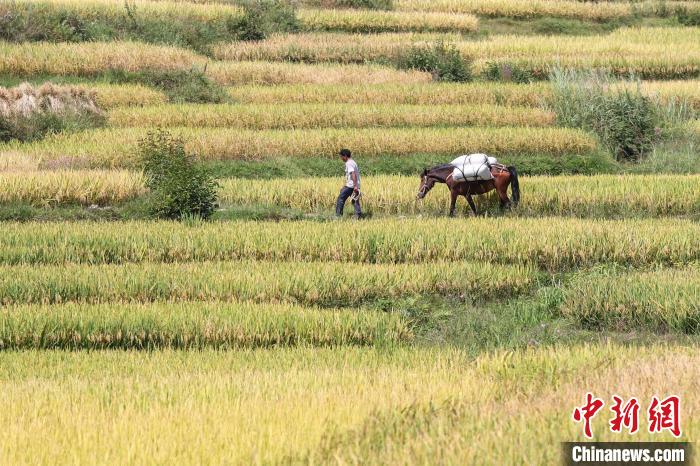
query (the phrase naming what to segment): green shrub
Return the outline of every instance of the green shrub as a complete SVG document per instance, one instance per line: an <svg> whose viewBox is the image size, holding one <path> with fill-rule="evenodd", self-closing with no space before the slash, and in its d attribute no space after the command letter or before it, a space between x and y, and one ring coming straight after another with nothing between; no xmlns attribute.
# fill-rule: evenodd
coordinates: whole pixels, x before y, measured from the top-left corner
<svg viewBox="0 0 700 466"><path fill-rule="evenodd" d="M218 184L206 169L197 163L194 156L186 153L183 141L162 130L151 132L139 142L138 150L146 180L146 185L151 191L149 199L149 209L154 216L161 218L178 219L195 217L206 218L211 216L216 207Z"/></svg>
<svg viewBox="0 0 700 466"><path fill-rule="evenodd" d="M683 24L685 26L700 26L700 10L690 11L684 7L677 7L675 11L675 15L679 23Z"/></svg>
<svg viewBox="0 0 700 466"><path fill-rule="evenodd" d="M634 161L639 159L649 152L662 134L662 130L666 125L659 104L643 94L640 89L627 86L610 89L613 82L608 74L597 72L580 72L568 70L554 70L550 76L553 92L551 106L560 125L585 129L595 132L618 160Z"/></svg>
<svg viewBox="0 0 700 466"><path fill-rule="evenodd" d="M434 80L441 81L463 82L472 81L470 63L462 57L454 44L447 44L442 41L439 41L432 45L422 45L414 46L409 49L400 56L397 66L401 69L415 69L432 73Z"/></svg>
<svg viewBox="0 0 700 466"><path fill-rule="evenodd" d="M535 77L531 71L516 64L505 62L488 62L483 72L484 79L490 81L502 81L526 84L535 81Z"/></svg>
<svg viewBox="0 0 700 466"><path fill-rule="evenodd" d="M253 41L262 40L272 33L281 32L294 32L299 30L299 24L293 6L285 2L278 0L250 0L241 4L245 10L244 16L241 19L230 24L229 28L234 31L237 39L247 41Z"/></svg>
<svg viewBox="0 0 700 466"><path fill-rule="evenodd" d="M136 72L127 72L120 70L112 70L105 74L106 81L116 84L142 84L160 89L166 93L170 102L177 103L221 103L228 100L228 95L225 88L206 77L206 70L191 69L193 70L175 70L169 71L155 70Z"/></svg>

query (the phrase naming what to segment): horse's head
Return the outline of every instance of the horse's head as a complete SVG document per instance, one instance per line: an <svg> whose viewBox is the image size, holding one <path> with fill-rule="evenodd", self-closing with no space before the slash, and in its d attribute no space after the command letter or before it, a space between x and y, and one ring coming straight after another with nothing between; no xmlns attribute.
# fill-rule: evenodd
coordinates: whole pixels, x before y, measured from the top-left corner
<svg viewBox="0 0 700 466"><path fill-rule="evenodd" d="M425 168L420 177L421 181L419 189L417 195L417 199L423 199L427 194L434 186L436 182L436 179L430 176L428 170Z"/></svg>

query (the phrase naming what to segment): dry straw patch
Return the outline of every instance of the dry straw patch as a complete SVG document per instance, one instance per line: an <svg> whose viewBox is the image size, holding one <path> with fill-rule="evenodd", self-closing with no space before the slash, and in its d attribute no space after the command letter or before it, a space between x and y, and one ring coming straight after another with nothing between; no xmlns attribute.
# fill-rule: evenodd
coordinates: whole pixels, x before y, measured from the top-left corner
<svg viewBox="0 0 700 466"><path fill-rule="evenodd" d="M96 97L96 92L72 86L59 86L49 83L36 87L28 83L24 83L18 86L11 88L0 87L0 116L5 118L26 117L40 113L53 113L58 115L68 113L100 113L95 101Z"/></svg>
<svg viewBox="0 0 700 466"><path fill-rule="evenodd" d="M204 160L259 160L280 157L334 157L339 147L352 147L355 152L363 156L406 155L422 153L443 154L447 157L480 150L497 156L526 157L530 154L550 155L589 154L596 150L596 143L592 136L582 131L562 128L481 128L459 128L387 128L280 130L242 130L233 132L227 129L209 128L173 128L171 132L184 139L187 150L196 153ZM92 168L129 167L134 166L137 141L146 134L147 129L130 128L126 129L104 129L55 135L27 145L10 144L7 149L19 150L40 160L47 166L58 160L83 164L87 161Z"/></svg>
<svg viewBox="0 0 700 466"><path fill-rule="evenodd" d="M267 105L263 104L243 105L226 104L201 106L197 104L182 104L132 108L113 109L109 115L109 125L116 127L218 127L252 129L337 128L386 127L477 126L551 126L554 121L554 114L545 110L523 107L508 107L488 105L465 106L461 105L422 106L412 105L364 105L342 104L289 104Z"/></svg>
<svg viewBox="0 0 700 466"><path fill-rule="evenodd" d="M154 69L163 70L190 69L194 64L203 65L204 58L193 53L176 47L151 45L133 42L50 43L44 42L14 44L0 41L0 73L21 76L28 76L48 74L66 76L74 75L81 76L93 76L114 69L133 72Z"/></svg>

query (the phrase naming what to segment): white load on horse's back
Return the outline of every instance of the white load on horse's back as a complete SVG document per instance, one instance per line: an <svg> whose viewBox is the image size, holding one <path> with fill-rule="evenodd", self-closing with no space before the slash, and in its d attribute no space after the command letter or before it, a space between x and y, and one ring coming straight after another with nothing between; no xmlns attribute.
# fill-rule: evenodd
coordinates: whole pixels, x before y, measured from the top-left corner
<svg viewBox="0 0 700 466"><path fill-rule="evenodd" d="M494 179L491 170L491 166L497 163L497 159L489 156L485 154L477 153L478 154L461 155L449 163L455 167L452 174L453 180L458 181L466 180L468 181L487 180Z"/></svg>

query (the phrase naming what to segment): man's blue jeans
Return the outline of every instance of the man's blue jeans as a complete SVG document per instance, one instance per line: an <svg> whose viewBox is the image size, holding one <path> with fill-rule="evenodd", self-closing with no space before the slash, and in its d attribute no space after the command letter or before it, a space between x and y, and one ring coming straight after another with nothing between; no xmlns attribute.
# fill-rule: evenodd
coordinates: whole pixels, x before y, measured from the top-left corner
<svg viewBox="0 0 700 466"><path fill-rule="evenodd" d="M353 193L353 188L343 187L340 192L336 204L336 216L338 217L342 216L345 204L347 200ZM361 209L359 200L354 202L354 210L356 218L361 216Z"/></svg>

